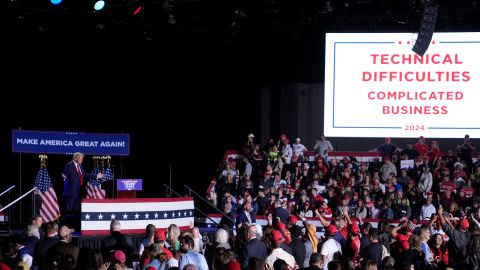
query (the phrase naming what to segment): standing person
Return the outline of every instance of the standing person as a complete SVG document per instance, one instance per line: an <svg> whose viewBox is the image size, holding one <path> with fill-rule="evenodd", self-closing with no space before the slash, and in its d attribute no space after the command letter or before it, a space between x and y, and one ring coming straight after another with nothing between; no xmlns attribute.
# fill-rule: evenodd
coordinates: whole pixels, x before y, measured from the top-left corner
<svg viewBox="0 0 480 270"><path fill-rule="evenodd" d="M327 162L328 152L333 151L333 147L330 141L326 140L325 136L326 135L322 134L319 141L317 141L313 149L317 151L317 155L322 157Z"/></svg>
<svg viewBox="0 0 480 270"><path fill-rule="evenodd" d="M59 240L54 246L50 247L47 251L47 259L46 257L47 265L48 269L54 265L58 265L60 269L74 269L78 261L79 248L71 243L72 241L72 234L75 230L65 226L61 226L58 232Z"/></svg>
<svg viewBox="0 0 480 270"><path fill-rule="evenodd" d="M306 147L301 143L301 139L300 138L296 138L295 142L293 145L293 153L292 162L303 162L304 159L303 156L306 151L308 151Z"/></svg>
<svg viewBox="0 0 480 270"><path fill-rule="evenodd" d="M387 157L391 159L395 152L400 151L402 151L402 149L391 143L391 138L387 137L386 139L385 137L385 143L380 145L377 147L369 151L372 152L378 152L383 158Z"/></svg>
<svg viewBox="0 0 480 270"><path fill-rule="evenodd" d="M430 159L431 165L436 167L437 166L437 162L440 158L441 159L442 154L437 141L432 141L431 143L431 147L428 153L426 154L428 155Z"/></svg>
<svg viewBox="0 0 480 270"><path fill-rule="evenodd" d="M79 152L73 153L73 160L69 162L65 165L64 171L62 175L64 179L64 188L63 195L65 199L65 209L67 212L80 211L80 205L81 199L86 193L86 189L87 179L92 178L101 179L105 176L103 173L99 173L96 175L89 173L84 169L82 165L84 154Z"/></svg>
<svg viewBox="0 0 480 270"><path fill-rule="evenodd" d="M419 153L419 157L418 160L422 160L427 156L429 149L428 145L425 142L425 138L422 136L420 136L417 143L414 144L413 148Z"/></svg>
<svg viewBox="0 0 480 270"><path fill-rule="evenodd" d="M255 258L259 259L263 261L267 258L268 254L267 249L265 243L258 239L257 238L257 229L255 225L249 225L247 232L247 241L242 244L242 248L239 254L240 261L242 265L242 268L246 269L248 268L248 264L251 258Z"/></svg>
<svg viewBox="0 0 480 270"><path fill-rule="evenodd" d="M182 255L179 260L179 269L184 269L184 265L185 266L189 264L193 264L197 266L199 270L208 270L209 268L205 258L204 255L201 254L193 250L194 246L194 241L192 237L188 236L185 236L180 239L181 247L181 251Z"/></svg>
<svg viewBox="0 0 480 270"><path fill-rule="evenodd" d="M459 151L459 155L460 159L465 161L467 168L466 173L468 178L472 172L473 161L472 158L472 154L475 150L475 146L474 145L470 140L468 133L464 138L463 142L459 143L457 146L457 150Z"/></svg>

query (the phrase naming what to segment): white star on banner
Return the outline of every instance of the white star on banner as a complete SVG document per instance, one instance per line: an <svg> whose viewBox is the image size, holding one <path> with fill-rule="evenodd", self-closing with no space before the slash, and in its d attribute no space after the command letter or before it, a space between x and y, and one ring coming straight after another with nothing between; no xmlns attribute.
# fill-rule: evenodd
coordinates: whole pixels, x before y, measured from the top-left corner
<svg viewBox="0 0 480 270"><path fill-rule="evenodd" d="M85 215L85 219L88 220L90 219L90 215L88 213Z"/></svg>
<svg viewBox="0 0 480 270"><path fill-rule="evenodd" d="M189 215L192 216L192 211L191 212L190 210Z"/></svg>
<svg viewBox="0 0 480 270"><path fill-rule="evenodd" d="M99 221L100 220L103 219L103 215L100 213L98 216Z"/></svg>
<svg viewBox="0 0 480 270"><path fill-rule="evenodd" d="M113 221L116 217L116 215L112 213L110 217L111 217L111 218Z"/></svg>
<svg viewBox="0 0 480 270"><path fill-rule="evenodd" d="M159 213L155 213L154 217L156 218L154 219L157 219L159 215L157 214Z"/></svg>
<svg viewBox="0 0 480 270"><path fill-rule="evenodd" d="M175 217L175 213L173 211L172 216L173 217Z"/></svg>
<svg viewBox="0 0 480 270"><path fill-rule="evenodd" d="M184 213L183 213L185 217L187 216L187 212L185 210Z"/></svg>
<svg viewBox="0 0 480 270"><path fill-rule="evenodd" d="M145 215L146 220L147 219L149 218L149 214L147 212Z"/></svg>
<svg viewBox="0 0 480 270"><path fill-rule="evenodd" d="M123 219L127 219L128 217L129 216L125 213L124 212Z"/></svg>
<svg viewBox="0 0 480 270"><path fill-rule="evenodd" d="M165 211L164 216L165 219L166 217L167 219L168 215Z"/></svg>
<svg viewBox="0 0 480 270"><path fill-rule="evenodd" d="M138 219L139 217L138 213L135 214L135 219Z"/></svg>
<svg viewBox="0 0 480 270"><path fill-rule="evenodd" d="M179 210L178 215L180 218L181 216L181 212Z"/></svg>

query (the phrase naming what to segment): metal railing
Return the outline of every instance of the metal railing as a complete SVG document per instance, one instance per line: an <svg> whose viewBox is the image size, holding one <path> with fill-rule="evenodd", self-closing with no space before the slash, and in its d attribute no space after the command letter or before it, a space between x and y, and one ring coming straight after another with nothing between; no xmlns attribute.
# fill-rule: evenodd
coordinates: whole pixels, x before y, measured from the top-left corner
<svg viewBox="0 0 480 270"><path fill-rule="evenodd" d="M22 195L18 198L1 209L0 208L0 212L4 211L4 210L9 208L12 205L19 201L32 192L38 188L36 187L33 188L26 193Z"/></svg>
<svg viewBox="0 0 480 270"><path fill-rule="evenodd" d="M0 194L0 198L2 196L13 189L14 188L17 186L13 185L7 189L1 193Z"/></svg>
<svg viewBox="0 0 480 270"><path fill-rule="evenodd" d="M200 199L209 205L213 208L220 214L224 217L225 217L231 221L235 223L235 220L230 217L223 212L225 211L222 211L218 208L212 204L195 191L193 189L186 185L183 186L189 190L189 194L193 194L197 196L196 197Z"/></svg>
<svg viewBox="0 0 480 270"><path fill-rule="evenodd" d="M37 187L32 188L31 190L24 194L19 197L12 202L10 202L10 191L16 186L14 185L12 186L0 194L0 196L4 195L6 192L8 195L8 200L10 203L5 206L1 209L0 208L0 212L2 212L7 209L8 209L7 222L7 230L9 234L11 231L11 211L10 206L14 205L14 204L22 199L37 189Z"/></svg>
<svg viewBox="0 0 480 270"><path fill-rule="evenodd" d="M198 208L194 209L211 221L217 226L219 225L216 221L209 217L208 214L207 214ZM179 194L179 193L174 190L169 186L165 184L163 185L171 192L169 193L173 192L177 197L184 197Z"/></svg>
<svg viewBox="0 0 480 270"><path fill-rule="evenodd" d="M7 232L10 233L11 231L11 216L12 218L10 207L8 210L8 213L6 217L7 225ZM5 194L9 195L7 197L9 203L11 200L11 190L12 190L17 186L13 185L12 186L8 188L0 194L0 197ZM5 216L3 217L5 218ZM3 220L5 221L5 219Z"/></svg>

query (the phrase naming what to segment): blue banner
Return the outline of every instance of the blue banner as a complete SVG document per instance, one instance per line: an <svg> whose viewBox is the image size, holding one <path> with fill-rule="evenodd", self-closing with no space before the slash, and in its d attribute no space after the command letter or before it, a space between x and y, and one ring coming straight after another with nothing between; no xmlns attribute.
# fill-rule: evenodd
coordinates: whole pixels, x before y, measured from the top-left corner
<svg viewBox="0 0 480 270"><path fill-rule="evenodd" d="M117 191L123 191L128 190L126 191L137 190L142 190L142 179L117 179Z"/></svg>
<svg viewBox="0 0 480 270"><path fill-rule="evenodd" d="M100 134L88 133L66 132L35 131L27 130L12 130L12 152L27 153L58 154L71 154L75 152L81 152L87 155L130 155L130 134Z"/></svg>

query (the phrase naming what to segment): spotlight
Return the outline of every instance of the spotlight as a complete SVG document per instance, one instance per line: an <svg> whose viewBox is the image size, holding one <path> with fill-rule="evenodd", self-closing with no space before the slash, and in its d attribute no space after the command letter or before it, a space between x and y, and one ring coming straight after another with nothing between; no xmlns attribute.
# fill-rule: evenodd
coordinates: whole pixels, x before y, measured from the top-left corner
<svg viewBox="0 0 480 270"><path fill-rule="evenodd" d="M334 10L333 6L331 1L327 0L322 8L318 10L318 13L327 14L333 12Z"/></svg>
<svg viewBox="0 0 480 270"><path fill-rule="evenodd" d="M143 6L140 6L136 8L133 13L134 16L138 15L143 9Z"/></svg>
<svg viewBox="0 0 480 270"><path fill-rule="evenodd" d="M167 23L172 25L176 24L176 22L175 18L173 14L169 14L168 16Z"/></svg>
<svg viewBox="0 0 480 270"><path fill-rule="evenodd" d="M58 4L62 3L62 0L50 0L51 4L56 5L60 5Z"/></svg>
<svg viewBox="0 0 480 270"><path fill-rule="evenodd" d="M103 9L105 5L105 1L103 0L97 0L94 4L94 9L95 11L99 11Z"/></svg>

